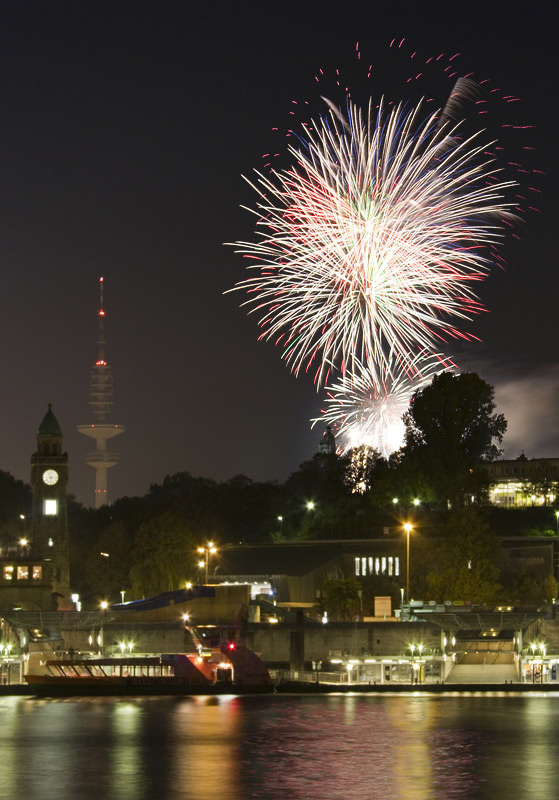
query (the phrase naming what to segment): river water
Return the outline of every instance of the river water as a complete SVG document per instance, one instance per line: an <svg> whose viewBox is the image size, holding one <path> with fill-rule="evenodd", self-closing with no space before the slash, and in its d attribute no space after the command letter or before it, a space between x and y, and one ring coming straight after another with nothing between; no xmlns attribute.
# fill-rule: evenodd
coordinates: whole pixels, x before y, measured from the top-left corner
<svg viewBox="0 0 559 800"><path fill-rule="evenodd" d="M359 695L184 698L83 698L40 700L27 697L0 697L0 800L262 800L367 800L378 797L387 800L556 800L559 796L559 694L523 694L513 695L456 693L441 695Z"/></svg>

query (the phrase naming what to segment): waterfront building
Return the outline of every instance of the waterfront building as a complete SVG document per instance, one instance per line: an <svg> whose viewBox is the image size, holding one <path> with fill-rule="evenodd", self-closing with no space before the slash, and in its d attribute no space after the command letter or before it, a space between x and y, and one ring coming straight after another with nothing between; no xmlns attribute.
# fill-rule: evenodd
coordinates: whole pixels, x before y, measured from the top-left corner
<svg viewBox="0 0 559 800"><path fill-rule="evenodd" d="M559 488L559 458L535 459L528 459L522 454L519 458L512 460L499 460L479 465L488 476L490 481L489 501L492 505L511 507L553 506L557 500Z"/></svg>
<svg viewBox="0 0 559 800"><path fill-rule="evenodd" d="M71 608L67 506L68 454L62 451L63 433L50 405L39 426L37 433L37 448L31 457L31 476L32 502L31 517L22 537L4 546L0 566L0 610L13 608L45 610L60 608Z"/></svg>

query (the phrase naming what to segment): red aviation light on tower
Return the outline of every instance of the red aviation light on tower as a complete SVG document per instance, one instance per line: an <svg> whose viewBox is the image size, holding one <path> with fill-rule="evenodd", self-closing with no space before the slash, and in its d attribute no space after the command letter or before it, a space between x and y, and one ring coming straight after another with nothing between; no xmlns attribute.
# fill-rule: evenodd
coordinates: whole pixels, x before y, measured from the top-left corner
<svg viewBox="0 0 559 800"><path fill-rule="evenodd" d="M103 297L103 286L104 278L100 276L99 280L100 296L100 307L98 313L99 316L105 316Z"/></svg>

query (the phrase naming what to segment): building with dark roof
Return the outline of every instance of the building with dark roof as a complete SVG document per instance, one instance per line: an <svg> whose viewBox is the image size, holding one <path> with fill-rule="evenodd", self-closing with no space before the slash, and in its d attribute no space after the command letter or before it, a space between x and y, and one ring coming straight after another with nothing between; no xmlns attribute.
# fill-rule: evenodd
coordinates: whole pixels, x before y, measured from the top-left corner
<svg viewBox="0 0 559 800"><path fill-rule="evenodd" d="M37 430L37 448L31 457L32 511L26 535L20 538L18 543L4 548L0 565L0 611L16 608L45 611L60 608L72 608L70 586L67 504L68 456L62 449L63 436L61 428L50 405Z"/></svg>

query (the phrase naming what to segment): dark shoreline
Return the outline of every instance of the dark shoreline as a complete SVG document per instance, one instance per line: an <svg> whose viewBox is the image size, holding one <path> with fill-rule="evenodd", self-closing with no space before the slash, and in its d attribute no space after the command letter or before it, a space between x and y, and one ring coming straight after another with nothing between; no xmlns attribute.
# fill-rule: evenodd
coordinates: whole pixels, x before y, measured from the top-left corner
<svg viewBox="0 0 559 800"><path fill-rule="evenodd" d="M310 695L345 694L417 693L428 694L485 693L524 693L528 692L547 693L559 692L559 684L499 683L481 683L459 684L445 683L412 685L402 683L337 685L337 684L289 682L285 681L273 687L221 687L211 690L206 687L197 687L192 689L172 691L166 690L158 691L151 687L113 687L111 691L87 691L83 687L70 691L65 687L49 687L48 691L44 686L41 691L24 684L0 686L0 697L13 696L23 696L47 698L72 697L131 696L145 697L184 696L254 695L287 694Z"/></svg>
<svg viewBox="0 0 559 800"><path fill-rule="evenodd" d="M340 685L332 684L287 682L280 683L276 687L276 693L312 694L350 693L355 694L400 693L438 693L436 694L471 692L481 693L488 692L505 692L509 693L526 692L559 692L559 684L499 683L428 683L415 685L402 683L368 684L346 684Z"/></svg>

